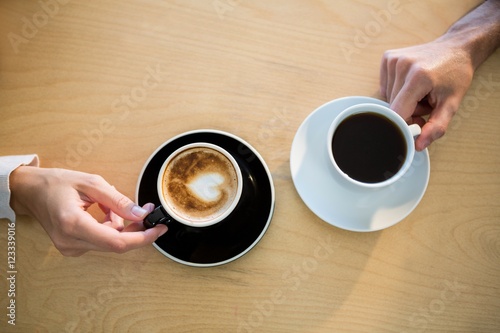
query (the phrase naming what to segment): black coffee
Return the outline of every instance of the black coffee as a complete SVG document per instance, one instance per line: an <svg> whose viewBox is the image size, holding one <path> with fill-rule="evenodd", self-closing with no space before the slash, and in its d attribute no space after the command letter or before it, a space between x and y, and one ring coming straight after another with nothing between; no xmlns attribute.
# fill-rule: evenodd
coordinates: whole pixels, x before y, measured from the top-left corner
<svg viewBox="0 0 500 333"><path fill-rule="evenodd" d="M407 151L404 135L398 127L389 120L375 113L369 112L357 114L348 117L339 124L334 134L332 142L332 149L335 160L340 169L351 178L361 182L370 183L376 183L384 181L390 178L399 171L403 164L406 157Z"/></svg>

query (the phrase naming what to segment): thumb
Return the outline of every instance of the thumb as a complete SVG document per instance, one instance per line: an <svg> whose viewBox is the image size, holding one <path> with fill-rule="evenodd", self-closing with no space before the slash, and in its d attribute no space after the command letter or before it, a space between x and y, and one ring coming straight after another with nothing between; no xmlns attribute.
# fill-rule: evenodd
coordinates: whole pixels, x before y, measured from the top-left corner
<svg viewBox="0 0 500 333"><path fill-rule="evenodd" d="M440 138L444 135L453 116L456 112L457 109L456 104L451 101L449 101L437 106L432 112L428 120L422 128L422 132L416 141L416 149L419 151L423 150L428 147L431 143Z"/></svg>
<svg viewBox="0 0 500 333"><path fill-rule="evenodd" d="M421 151L428 147L430 144L444 135L447 127L444 127L440 123L430 120L422 127L421 133L415 142L415 146L417 151Z"/></svg>

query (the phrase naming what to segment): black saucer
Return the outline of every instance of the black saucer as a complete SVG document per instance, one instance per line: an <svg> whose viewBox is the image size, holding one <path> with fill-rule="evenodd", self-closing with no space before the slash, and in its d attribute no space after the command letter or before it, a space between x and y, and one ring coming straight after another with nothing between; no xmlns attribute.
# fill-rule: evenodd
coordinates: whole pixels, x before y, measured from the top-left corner
<svg viewBox="0 0 500 333"><path fill-rule="evenodd" d="M274 211L275 195L272 177L264 161L255 149L243 140L229 133L213 130L199 130L183 133L173 138L162 145L152 154L144 166L139 179L136 191L136 200L141 206L150 201L159 207L160 202L157 192L157 178L161 167L166 158L177 149L187 144L198 142L206 142L221 146L234 157L241 169L243 178L243 192L239 203L234 210L226 219L210 227L190 227L177 222L169 223L169 230L152 244L164 255L177 262L191 266L206 267L221 265L237 259L254 247L263 236L269 226Z"/></svg>

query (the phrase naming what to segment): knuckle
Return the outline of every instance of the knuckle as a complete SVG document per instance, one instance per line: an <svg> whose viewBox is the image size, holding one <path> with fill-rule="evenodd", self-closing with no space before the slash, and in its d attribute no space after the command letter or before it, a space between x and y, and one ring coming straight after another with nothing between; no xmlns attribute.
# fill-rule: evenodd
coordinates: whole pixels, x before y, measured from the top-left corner
<svg viewBox="0 0 500 333"><path fill-rule="evenodd" d="M103 186L105 183L107 186L107 183L102 176L95 174L88 174L86 178L86 185L90 188L97 188Z"/></svg>
<svg viewBox="0 0 500 333"><path fill-rule="evenodd" d="M431 79L432 71L422 66L417 64L409 63L408 65L410 66L411 70L412 77L420 81L423 80L429 80Z"/></svg>
<svg viewBox="0 0 500 333"><path fill-rule="evenodd" d="M402 65L401 64L404 59L396 56L392 54L388 53L389 54L384 55L388 65L388 67L393 68L399 68L397 67Z"/></svg>
<svg viewBox="0 0 500 333"><path fill-rule="evenodd" d="M459 103L458 105L454 105L452 104L448 107L447 111L450 115L450 119L456 115L458 111L459 107Z"/></svg>
<svg viewBox="0 0 500 333"><path fill-rule="evenodd" d="M415 87L420 86L425 88L422 90L431 90L434 86L433 79L431 71L418 65L413 65L409 72L410 74L408 78L408 82L410 86Z"/></svg>
<svg viewBox="0 0 500 333"><path fill-rule="evenodd" d="M387 50L383 53L382 57L383 61L387 61L386 62L391 58L392 51L391 50Z"/></svg>
<svg viewBox="0 0 500 333"><path fill-rule="evenodd" d="M431 138L433 142L434 141L444 136L446 132L447 129L445 125L441 124L435 124L432 130Z"/></svg>
<svg viewBox="0 0 500 333"><path fill-rule="evenodd" d="M118 193L113 197L113 201L116 206L122 209L125 208L130 205L130 199L120 193Z"/></svg>
<svg viewBox="0 0 500 333"><path fill-rule="evenodd" d="M62 234L71 236L75 234L76 226L77 228L78 221L71 212L65 211L63 211L58 213L57 218L56 218L58 222L57 223Z"/></svg>

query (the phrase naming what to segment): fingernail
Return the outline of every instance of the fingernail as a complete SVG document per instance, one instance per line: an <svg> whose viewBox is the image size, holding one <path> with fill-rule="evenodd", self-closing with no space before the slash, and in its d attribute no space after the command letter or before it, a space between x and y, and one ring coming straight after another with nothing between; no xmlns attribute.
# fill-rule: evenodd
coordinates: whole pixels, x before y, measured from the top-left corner
<svg viewBox="0 0 500 333"><path fill-rule="evenodd" d="M141 218L148 214L149 212L145 209L144 209L141 207L136 205L134 206L133 206L131 210L132 214L136 216L137 217Z"/></svg>
<svg viewBox="0 0 500 333"><path fill-rule="evenodd" d="M145 204L142 208L146 210L148 213L148 214L152 212L155 208L155 205L152 203L149 203Z"/></svg>

